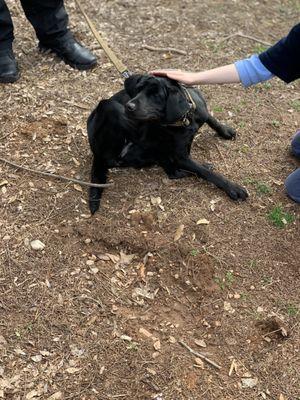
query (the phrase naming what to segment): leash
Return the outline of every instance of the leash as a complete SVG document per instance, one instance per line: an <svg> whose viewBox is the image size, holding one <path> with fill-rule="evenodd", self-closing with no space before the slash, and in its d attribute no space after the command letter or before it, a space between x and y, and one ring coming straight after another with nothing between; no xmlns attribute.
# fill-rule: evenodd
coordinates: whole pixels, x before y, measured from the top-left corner
<svg viewBox="0 0 300 400"><path fill-rule="evenodd" d="M128 69L116 55L108 45L106 41L99 33L91 20L85 12L79 0L75 0L76 3L80 11L84 17L89 27L95 38L98 42L106 54L117 70L121 75L124 79L128 78L131 74Z"/></svg>

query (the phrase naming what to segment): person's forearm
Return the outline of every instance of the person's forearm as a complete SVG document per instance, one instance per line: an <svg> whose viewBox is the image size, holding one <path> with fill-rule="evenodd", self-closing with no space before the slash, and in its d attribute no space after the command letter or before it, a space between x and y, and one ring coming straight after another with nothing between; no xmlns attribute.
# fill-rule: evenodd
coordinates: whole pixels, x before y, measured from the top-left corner
<svg viewBox="0 0 300 400"><path fill-rule="evenodd" d="M240 83L240 78L237 70L234 64L219 67L209 70L198 72L195 75L195 84L217 84L236 83Z"/></svg>

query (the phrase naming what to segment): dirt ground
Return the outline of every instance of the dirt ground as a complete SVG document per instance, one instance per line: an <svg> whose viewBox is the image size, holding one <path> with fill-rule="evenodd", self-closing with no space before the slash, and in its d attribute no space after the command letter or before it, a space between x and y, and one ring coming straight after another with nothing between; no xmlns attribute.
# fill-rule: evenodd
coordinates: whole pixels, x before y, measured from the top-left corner
<svg viewBox="0 0 300 400"><path fill-rule="evenodd" d="M285 177L300 164L289 155L289 141L299 125L300 97L299 82L286 85L276 79L246 90L239 86L202 86L202 91L213 114L237 130L237 141L225 142L215 136L208 126L203 127L193 146L193 158L214 164L216 169L247 187L250 197L246 203L234 203L215 187L193 178L170 182L159 168L144 170L112 170L109 179L115 185L105 191L100 212L89 217L86 189L74 184L46 178L0 163L0 233L0 399L77 399L236 400L247 399L300 400L300 372L299 207L286 197L283 184ZM107 97L122 87L122 81L93 37L73 1L66 1L72 29L76 36L97 54L100 65L91 72L74 71L50 55L39 55L33 30L25 18L19 3L11 0L9 4L15 24L15 49L22 75L17 84L0 86L0 157L38 170L88 180L91 161L85 126L89 113L101 98ZM85 0L82 5L112 47L132 71L145 72L157 67L173 67L198 70L228 63L260 51L284 35L297 20L300 10L297 0L248 2L244 0L162 1L128 0ZM187 55L145 50L142 45L185 50ZM32 250L32 244L37 239L44 244L44 249ZM205 356L206 361L194 355L184 345Z"/></svg>

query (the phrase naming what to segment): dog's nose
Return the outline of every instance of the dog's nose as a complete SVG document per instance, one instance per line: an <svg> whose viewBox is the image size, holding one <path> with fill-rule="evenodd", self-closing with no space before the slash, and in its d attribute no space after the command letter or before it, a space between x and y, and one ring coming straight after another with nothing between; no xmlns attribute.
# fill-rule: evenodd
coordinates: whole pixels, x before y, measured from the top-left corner
<svg viewBox="0 0 300 400"><path fill-rule="evenodd" d="M130 112L132 112L136 110L136 104L132 102L128 102L126 105L126 110Z"/></svg>

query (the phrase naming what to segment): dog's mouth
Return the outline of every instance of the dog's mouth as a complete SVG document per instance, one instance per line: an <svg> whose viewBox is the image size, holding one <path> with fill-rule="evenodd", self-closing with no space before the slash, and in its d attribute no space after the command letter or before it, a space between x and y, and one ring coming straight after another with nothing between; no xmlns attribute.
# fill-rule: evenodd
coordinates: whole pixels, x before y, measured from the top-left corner
<svg viewBox="0 0 300 400"><path fill-rule="evenodd" d="M161 118L157 115L146 115L138 113L132 112L130 112L126 110L126 114L128 118L138 121L143 122L156 122L160 121Z"/></svg>

